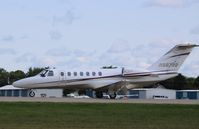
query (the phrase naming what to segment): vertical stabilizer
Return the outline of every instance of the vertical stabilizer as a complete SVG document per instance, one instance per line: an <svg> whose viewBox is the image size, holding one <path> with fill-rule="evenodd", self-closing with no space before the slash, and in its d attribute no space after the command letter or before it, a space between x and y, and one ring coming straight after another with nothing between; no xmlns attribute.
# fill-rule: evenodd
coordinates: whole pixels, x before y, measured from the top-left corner
<svg viewBox="0 0 199 129"><path fill-rule="evenodd" d="M169 51L164 55L156 62L149 67L148 69L152 71L178 71L180 67L191 52L194 47L198 46L199 45L191 44L180 44L178 45L177 45Z"/></svg>

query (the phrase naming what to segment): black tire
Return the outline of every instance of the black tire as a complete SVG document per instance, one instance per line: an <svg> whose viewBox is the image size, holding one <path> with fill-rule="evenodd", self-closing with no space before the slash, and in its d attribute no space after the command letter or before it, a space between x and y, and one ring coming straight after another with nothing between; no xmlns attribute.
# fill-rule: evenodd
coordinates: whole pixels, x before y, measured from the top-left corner
<svg viewBox="0 0 199 129"><path fill-rule="evenodd" d="M109 94L110 99L115 99L117 95L114 91L114 94Z"/></svg>
<svg viewBox="0 0 199 129"><path fill-rule="evenodd" d="M30 91L29 94L30 97L34 97L35 96L35 92L34 91Z"/></svg>

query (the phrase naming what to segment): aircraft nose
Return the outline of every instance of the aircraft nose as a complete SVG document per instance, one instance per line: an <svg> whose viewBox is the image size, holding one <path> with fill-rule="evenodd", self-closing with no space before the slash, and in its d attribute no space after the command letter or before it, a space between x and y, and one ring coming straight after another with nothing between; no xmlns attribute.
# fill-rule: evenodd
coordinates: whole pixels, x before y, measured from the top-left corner
<svg viewBox="0 0 199 129"><path fill-rule="evenodd" d="M21 88L26 88L29 84L30 86L30 80L29 82L30 78L25 78L27 79L23 79L16 81L12 84L14 87Z"/></svg>
<svg viewBox="0 0 199 129"><path fill-rule="evenodd" d="M17 80L19 81L15 81L12 85L15 87L22 88L23 84L23 80Z"/></svg>
<svg viewBox="0 0 199 129"><path fill-rule="evenodd" d="M12 86L13 85L14 87L21 88L31 88L34 83L34 82L38 79L34 77L31 77L23 79L13 82Z"/></svg>

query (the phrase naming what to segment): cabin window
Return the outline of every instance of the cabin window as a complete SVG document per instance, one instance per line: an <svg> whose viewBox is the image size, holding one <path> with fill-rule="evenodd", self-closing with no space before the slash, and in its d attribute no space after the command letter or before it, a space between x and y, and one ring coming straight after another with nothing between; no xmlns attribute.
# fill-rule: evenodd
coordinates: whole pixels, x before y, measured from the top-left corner
<svg viewBox="0 0 199 129"><path fill-rule="evenodd" d="M101 76L102 76L102 72L98 72L98 75Z"/></svg>
<svg viewBox="0 0 199 129"><path fill-rule="evenodd" d="M54 72L53 71L49 71L48 74L48 76L54 76Z"/></svg>
<svg viewBox="0 0 199 129"><path fill-rule="evenodd" d="M64 72L59 73L62 75L60 76L64 76Z"/></svg>
<svg viewBox="0 0 199 129"><path fill-rule="evenodd" d="M94 72L92 72L92 76L95 76L97 74Z"/></svg>
<svg viewBox="0 0 199 129"><path fill-rule="evenodd" d="M70 76L71 76L71 72L67 72L67 75Z"/></svg>
<svg viewBox="0 0 199 129"><path fill-rule="evenodd" d="M86 72L86 76L90 76L90 73L88 72Z"/></svg>
<svg viewBox="0 0 199 129"><path fill-rule="evenodd" d="M80 76L83 76L83 72L80 72Z"/></svg>
<svg viewBox="0 0 199 129"><path fill-rule="evenodd" d="M72 73L75 75L73 76L77 76L77 72Z"/></svg>

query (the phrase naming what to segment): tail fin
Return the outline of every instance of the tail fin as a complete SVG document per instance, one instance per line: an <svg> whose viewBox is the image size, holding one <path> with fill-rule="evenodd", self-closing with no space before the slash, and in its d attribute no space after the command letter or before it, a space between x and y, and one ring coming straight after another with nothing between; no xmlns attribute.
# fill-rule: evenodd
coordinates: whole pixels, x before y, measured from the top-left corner
<svg viewBox="0 0 199 129"><path fill-rule="evenodd" d="M164 55L156 62L153 64L148 68L149 70L162 71L178 71L180 67L191 52L194 47L198 46L199 45L191 44L181 44L177 45L169 51Z"/></svg>

